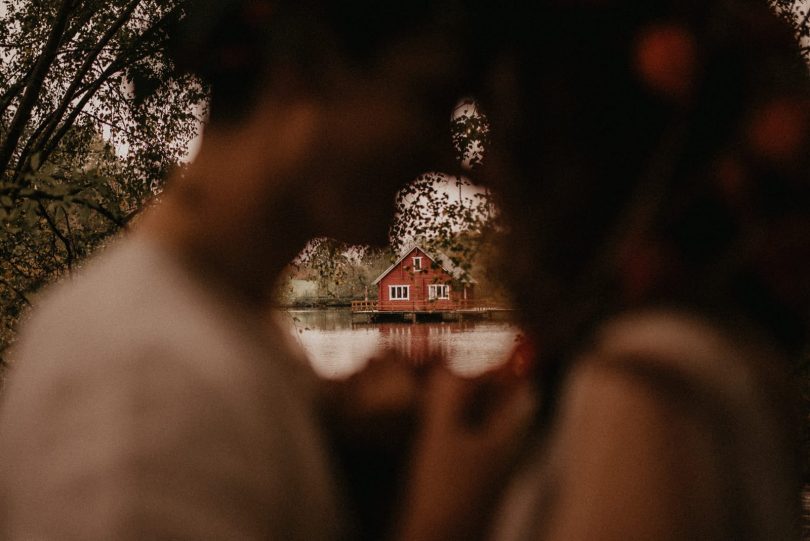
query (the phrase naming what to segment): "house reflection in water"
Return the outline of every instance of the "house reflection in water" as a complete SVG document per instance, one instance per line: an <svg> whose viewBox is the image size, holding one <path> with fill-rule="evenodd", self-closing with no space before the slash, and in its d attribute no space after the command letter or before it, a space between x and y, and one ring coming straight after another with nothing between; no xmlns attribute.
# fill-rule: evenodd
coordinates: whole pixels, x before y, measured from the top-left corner
<svg viewBox="0 0 810 541"><path fill-rule="evenodd" d="M372 323L353 323L349 310L291 310L287 319L292 331L308 355L315 370L324 377L341 378L361 369L369 358L387 350L395 350L417 363L422 362L431 354L440 353L455 371L464 374L480 373L504 361L513 347L520 330L509 321L481 320L442 322L428 322L415 324L398 322Z"/></svg>

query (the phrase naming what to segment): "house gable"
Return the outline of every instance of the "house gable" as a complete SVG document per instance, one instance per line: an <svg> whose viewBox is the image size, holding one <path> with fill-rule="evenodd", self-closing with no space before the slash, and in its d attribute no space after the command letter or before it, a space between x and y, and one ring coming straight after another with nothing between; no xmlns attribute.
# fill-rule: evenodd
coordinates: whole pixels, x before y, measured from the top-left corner
<svg viewBox="0 0 810 541"><path fill-rule="evenodd" d="M465 302L472 298L472 286L468 284L459 285L453 275L437 258L430 255L420 247L412 246L396 262L377 278L374 283L378 286L378 310L383 311L418 311L429 312L456 309L461 302Z"/></svg>
<svg viewBox="0 0 810 541"><path fill-rule="evenodd" d="M407 267L409 271L421 272L433 269L440 269L446 273L450 279L454 279L454 273L447 269L445 264L437 258L430 255L418 245L413 245L408 250L404 251L402 256L398 259L372 282L372 285L377 285L389 274L398 268L403 267ZM420 259L421 264L419 269L413 269L413 258Z"/></svg>

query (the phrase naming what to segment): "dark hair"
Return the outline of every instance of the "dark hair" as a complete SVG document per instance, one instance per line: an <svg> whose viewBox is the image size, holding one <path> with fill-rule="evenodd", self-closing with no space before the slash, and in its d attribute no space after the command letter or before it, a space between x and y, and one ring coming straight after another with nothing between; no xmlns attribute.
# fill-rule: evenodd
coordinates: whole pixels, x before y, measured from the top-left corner
<svg viewBox="0 0 810 541"><path fill-rule="evenodd" d="M517 117L499 116L497 99L483 100L490 112L495 146L510 156L500 189L504 216L509 225L504 272L521 313L551 359L567 358L585 333L610 313L650 304L677 305L724 317L742 317L770 333L775 342L793 354L805 346L810 290L810 128L808 121L808 72L789 27L770 11L765 1L710 2L637 0L628 2L551 0L532 5L532 14L501 10L499 22L487 36L489 47L506 51L514 62L518 94Z"/></svg>
<svg viewBox="0 0 810 541"><path fill-rule="evenodd" d="M238 119L250 110L269 69L276 67L292 67L307 79L307 83L317 87L325 62L338 55L358 69L368 67L379 53L403 36L431 29L450 33L460 28L462 16L453 1L382 2L369 0L353 0L338 2L322 0L196 0L189 3L188 13L179 30L174 49L174 57L179 71L195 73L210 85L212 97L211 110L212 121Z"/></svg>

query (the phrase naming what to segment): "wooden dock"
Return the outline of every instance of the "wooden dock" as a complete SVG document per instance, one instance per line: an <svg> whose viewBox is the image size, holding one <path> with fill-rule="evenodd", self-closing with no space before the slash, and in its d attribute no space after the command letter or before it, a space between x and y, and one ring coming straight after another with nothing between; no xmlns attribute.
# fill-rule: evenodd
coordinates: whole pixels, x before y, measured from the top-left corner
<svg viewBox="0 0 810 541"><path fill-rule="evenodd" d="M436 307L436 303L426 302L402 302L394 303L390 302L382 304L375 300L352 301L351 312L353 321L377 322L382 320L405 321L414 322L427 320L460 321L466 318L473 319L492 319L495 314L505 314L513 311L513 309L496 303L480 300L460 301L451 306Z"/></svg>

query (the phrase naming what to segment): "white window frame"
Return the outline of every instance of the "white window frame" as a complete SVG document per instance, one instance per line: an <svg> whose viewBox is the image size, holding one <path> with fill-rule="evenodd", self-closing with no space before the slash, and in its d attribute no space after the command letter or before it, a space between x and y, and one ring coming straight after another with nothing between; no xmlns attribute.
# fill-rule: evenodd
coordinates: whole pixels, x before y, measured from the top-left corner
<svg viewBox="0 0 810 541"><path fill-rule="evenodd" d="M412 268L415 272L419 272L423 270L422 265L422 257L420 256L416 256L411 259L413 259L412 264Z"/></svg>
<svg viewBox="0 0 810 541"><path fill-rule="evenodd" d="M411 299L409 294L410 290L410 285L389 285L389 300L394 301L407 301ZM400 295L396 296L395 295L396 288L403 288L397 293ZM404 296L401 295L404 293Z"/></svg>
<svg viewBox="0 0 810 541"><path fill-rule="evenodd" d="M447 284L430 284L428 287L428 300L450 300L450 286ZM443 296L439 295L444 292Z"/></svg>

